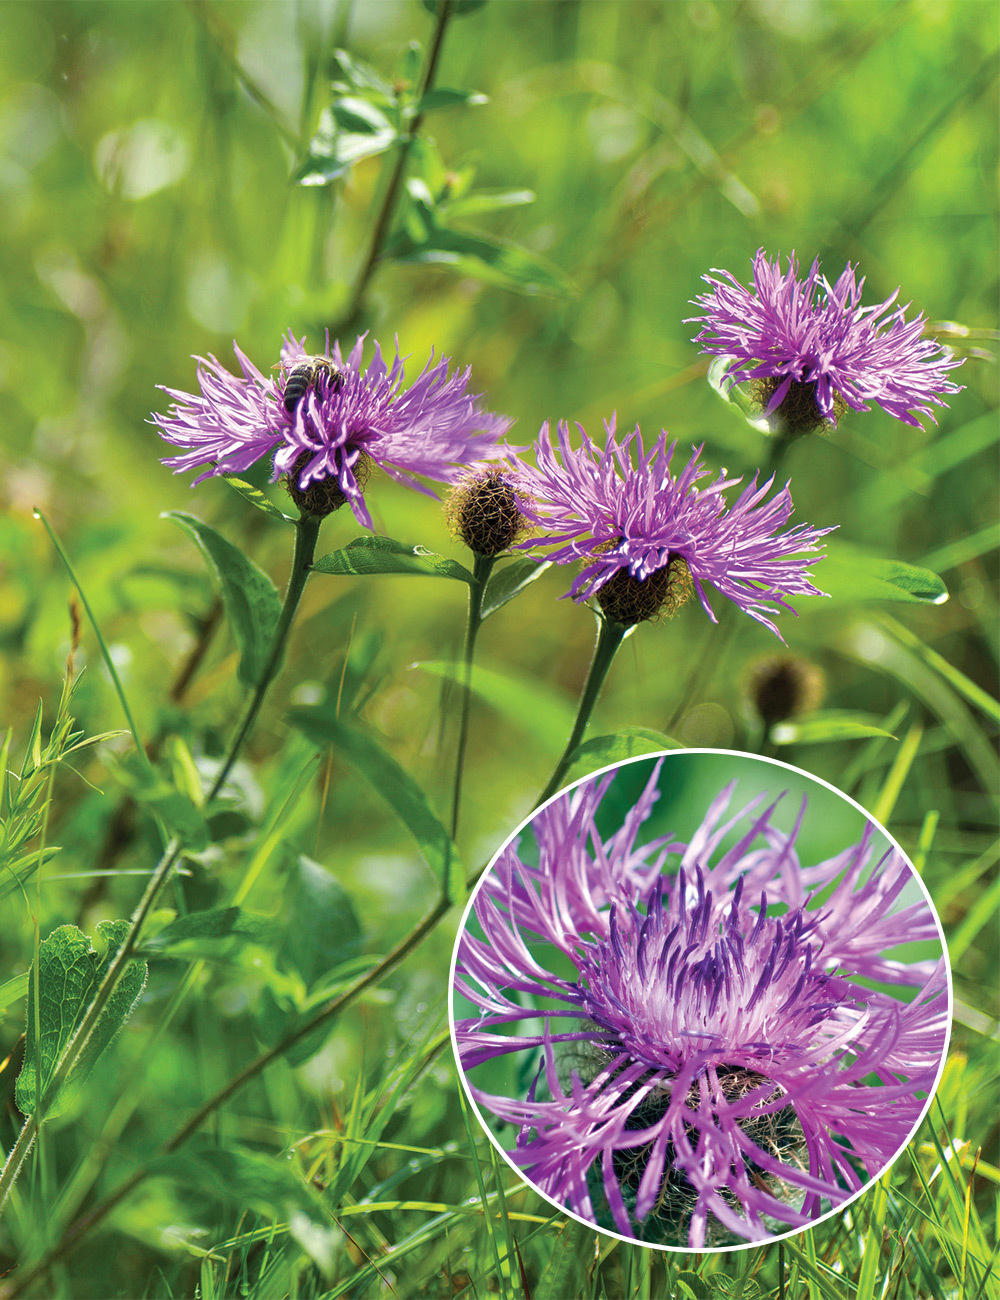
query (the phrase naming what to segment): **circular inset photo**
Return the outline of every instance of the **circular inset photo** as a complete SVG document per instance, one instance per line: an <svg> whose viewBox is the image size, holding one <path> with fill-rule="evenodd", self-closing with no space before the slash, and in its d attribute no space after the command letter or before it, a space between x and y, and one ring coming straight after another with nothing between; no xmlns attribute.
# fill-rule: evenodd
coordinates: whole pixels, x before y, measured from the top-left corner
<svg viewBox="0 0 1000 1300"><path fill-rule="evenodd" d="M950 1024L951 985L940 923L919 877L896 843L858 805L828 785L782 763L726 751L681 751L631 761L583 780L537 810L500 850L472 896L456 944L452 972L452 1034L464 1086L485 1130L520 1175L552 1203L591 1226L651 1246L677 1250L739 1249L808 1227L849 1203L894 1160L925 1115L943 1065Z"/></svg>

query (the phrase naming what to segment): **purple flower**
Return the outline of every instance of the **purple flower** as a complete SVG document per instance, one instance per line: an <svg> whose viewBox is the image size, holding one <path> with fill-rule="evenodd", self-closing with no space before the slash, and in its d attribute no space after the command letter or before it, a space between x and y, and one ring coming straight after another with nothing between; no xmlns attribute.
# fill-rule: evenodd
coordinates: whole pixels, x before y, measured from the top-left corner
<svg viewBox="0 0 1000 1300"><path fill-rule="evenodd" d="M693 301L706 312L689 320L703 324L697 339L704 351L728 358L725 374L730 381L754 380L766 415L780 408L789 432L802 432L825 421L833 425L847 407L862 411L873 401L902 422L919 427L915 412L934 418L930 404L945 405L940 396L961 391L946 375L962 361L950 355L935 339L924 337L924 315L907 322L904 307L891 308L900 290L879 305L863 307L859 301L865 280L856 281L854 268L849 263L832 287L814 262L804 282L798 280L798 263L793 251L783 274L778 257L772 263L760 248L753 261L753 289L744 288L727 270L703 277L713 288Z"/></svg>
<svg viewBox="0 0 1000 1300"><path fill-rule="evenodd" d="M200 480L211 475L243 472L262 457L274 452L273 480L286 473L301 494L319 483L350 504L360 524L373 526L361 492L371 463L379 465L394 479L433 496L416 476L452 483L462 466L487 456L512 422L482 409L477 397L466 393L471 371L449 373L450 360L429 361L412 385L405 387L404 364L398 354L388 368L377 343L369 366L362 368L362 335L345 360L337 342L327 344L323 364L297 375L298 388L288 389L289 378L310 354L290 334L283 345L278 376L264 374L233 344L243 377L227 372L214 357L198 358L199 395L164 389L176 401L166 416L155 414L152 419L165 439L185 450L163 461L177 472L204 467Z"/></svg>
<svg viewBox="0 0 1000 1300"><path fill-rule="evenodd" d="M700 461L700 446L676 478L670 469L677 443L668 443L665 431L647 453L638 426L619 443L613 421L606 425L606 446L601 450L578 424L582 446L572 448L566 423L558 426L558 451L553 447L547 423L534 444L537 468L520 465L515 478L526 517L546 530L544 536L524 545L557 547L546 558L560 563L585 562L567 594L579 602L595 594L610 619L634 623L652 614L629 615L633 604L641 609L647 595L654 615L661 590L668 604L679 604L692 584L708 616L717 622L704 590L706 582L781 639L771 616L788 606L785 596L821 594L808 578L809 566L819 561L817 540L830 530L801 525L780 533L794 511L788 485L765 502L774 477L758 487L757 475L730 504L724 492L740 482L721 471L711 484L697 486L710 473Z"/></svg>
<svg viewBox="0 0 1000 1300"><path fill-rule="evenodd" d="M502 851L475 899L475 919L458 940L454 987L479 1013L454 1023L456 1049L475 1102L518 1132L507 1156L543 1193L591 1223L655 1244L688 1248L758 1242L787 1227L801 1228L849 1200L895 1156L924 1113L945 1051L949 1020L945 960L900 961L892 952L900 944L941 940L930 906L901 897L914 874L897 849L875 858L875 827L830 860L803 866L795 849L807 802L790 834L776 828L764 795L728 816L735 781L718 794L689 843L642 836L658 792L661 758L634 809L609 839L597 828L601 803L616 774L590 779L546 806L531 823L533 844L522 853L519 840ZM480 1065L495 1079L519 1075L525 1084L516 1098L485 1091L474 1076ZM497 1062L513 1054L513 1064L497 1075Z"/></svg>

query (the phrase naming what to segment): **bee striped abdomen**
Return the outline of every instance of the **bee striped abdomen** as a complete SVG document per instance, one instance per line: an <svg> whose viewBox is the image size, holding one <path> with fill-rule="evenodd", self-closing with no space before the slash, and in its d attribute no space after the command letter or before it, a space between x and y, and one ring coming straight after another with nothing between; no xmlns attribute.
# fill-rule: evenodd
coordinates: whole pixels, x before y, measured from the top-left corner
<svg viewBox="0 0 1000 1300"><path fill-rule="evenodd" d="M288 414L293 414L298 404L310 389L315 387L318 381L323 380L328 387L335 391L339 389L342 379L341 371L326 356L307 356L297 361L289 371L283 390L283 405Z"/></svg>

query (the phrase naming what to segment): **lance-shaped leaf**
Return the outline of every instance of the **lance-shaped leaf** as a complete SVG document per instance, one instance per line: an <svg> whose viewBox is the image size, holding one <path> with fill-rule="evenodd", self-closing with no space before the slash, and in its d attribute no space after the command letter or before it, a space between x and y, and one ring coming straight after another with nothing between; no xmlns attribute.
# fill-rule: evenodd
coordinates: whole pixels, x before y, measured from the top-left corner
<svg viewBox="0 0 1000 1300"><path fill-rule="evenodd" d="M947 588L940 577L929 570L897 560L879 557L839 540L828 541L826 556L812 567L810 577L817 587L840 604L883 600L937 604L943 603L948 597Z"/></svg>
<svg viewBox="0 0 1000 1300"><path fill-rule="evenodd" d="M312 567L312 572L345 576L396 575L428 576L452 579L472 583L472 574L459 563L436 554L419 546L410 546L384 536L363 536L353 540L344 548L330 553L317 560Z"/></svg>
<svg viewBox="0 0 1000 1300"><path fill-rule="evenodd" d="M484 620L497 611L535 581L551 565L550 561L537 561L525 557L514 560L494 574L488 583L484 595L481 616Z"/></svg>
<svg viewBox="0 0 1000 1300"><path fill-rule="evenodd" d="M96 950L86 935L73 925L59 926L38 947L39 1033L36 1038L34 970L29 973L25 1058L15 1089L16 1104L24 1114L33 1114L39 1097L49 1085L63 1050L83 1017L110 964L128 934L128 921L101 921L97 927L101 951ZM81 1058L56 1095L47 1099L43 1110L46 1117L57 1115L67 1107L78 1092L91 1069L121 1029L139 997L146 980L147 966L143 960L129 960L89 1039ZM41 1083L37 1068L40 1059Z"/></svg>
<svg viewBox="0 0 1000 1300"><path fill-rule="evenodd" d="M592 738L583 742L575 749L571 758L571 768L563 784L604 767L641 755L683 748L682 743L663 733L652 729L640 727L624 727L613 733Z"/></svg>
<svg viewBox="0 0 1000 1300"><path fill-rule="evenodd" d="M240 656L238 675L243 685L254 686L263 672L280 615L281 599L272 581L240 550L214 529L192 516L181 512L166 512L163 517L171 519L191 535L218 578L225 610Z"/></svg>
<svg viewBox="0 0 1000 1300"><path fill-rule="evenodd" d="M445 828L434 813L424 792L416 782L380 745L371 733L346 724L338 718L333 707L325 706L292 709L289 714L290 721L313 741L324 747L331 746L338 759L351 765L378 793L412 834L429 865L445 886L448 898L453 902L461 902L465 896L465 878L454 843Z"/></svg>
<svg viewBox="0 0 1000 1300"><path fill-rule="evenodd" d="M226 483L251 504L269 516L290 523L295 524L294 518L281 511L266 495L263 491L252 484L234 475L226 474L221 476Z"/></svg>

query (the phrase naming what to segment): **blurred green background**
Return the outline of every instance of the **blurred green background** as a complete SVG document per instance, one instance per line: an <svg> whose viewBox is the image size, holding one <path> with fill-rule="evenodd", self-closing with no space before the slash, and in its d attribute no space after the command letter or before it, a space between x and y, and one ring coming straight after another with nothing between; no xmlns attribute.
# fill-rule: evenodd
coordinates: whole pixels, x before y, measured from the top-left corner
<svg viewBox="0 0 1000 1300"><path fill-rule="evenodd" d="M931 321L958 322L948 337L970 358L956 376L966 387L925 431L872 411L793 447L787 461L798 522L839 526L842 540L941 573L951 594L945 605L805 600L779 621L789 645L824 668L827 710L848 710L896 736L781 746L781 756L835 783L878 814L918 862L951 938L960 1018L954 1038L970 1149L996 1142L988 1034L995 1031L996 708L987 700L996 682L997 202L996 6L989 0L785 0L490 3L451 19L436 84L484 92L489 102L429 112L409 164L458 241L428 239L425 193L413 185L399 211L395 239L354 313L351 300L392 158L369 157L325 185L307 163L344 47L405 96L435 22L418 0L351 3L36 3L0 6L0 267L0 714L22 746L40 698L51 718L70 641L69 583L31 508L43 508L67 547L108 641L143 737L174 730L206 761L219 752L241 698L231 637L220 625L186 688L178 680L214 606L213 585L190 541L161 512L191 510L244 546L280 586L289 565L290 537L217 480L192 489L158 463L166 450L147 419L169 401L155 386L195 387L193 353L233 363L233 338L266 371L287 329L317 346L330 326L348 343L363 329L421 366L432 348L473 367L473 389L517 420L512 439L529 443L543 420L581 420L593 435L608 416L704 448L709 465L748 475L768 459L767 440L710 389L685 316L708 268L724 266L746 281L755 249L821 259L830 276L856 261L875 302L896 289ZM338 688L349 647L363 722L446 810L453 740L438 680L411 665L457 652L463 632L464 587L443 580L316 577L308 586L286 665L241 767L247 804L186 883L189 905L211 903L243 869L257 826L311 750L285 723L285 708ZM593 641L592 615L565 600L570 572L549 572L484 627L479 662L528 685L505 708L475 708L461 846L466 864L484 862L527 812L563 747ZM623 648L595 714L593 735L633 724L669 732L687 745L755 748L760 736L744 695L752 661L781 647L745 617L714 627L693 603L668 624L640 627ZM383 952L434 899L435 882L377 795L327 754L249 902L288 919L293 854L307 852L349 892L369 952ZM455 914L407 966L349 1017L304 1071L278 1066L243 1096L232 1129L274 1148L337 1114L351 1088L441 1009ZM50 839L63 847L39 895L39 928L130 914L136 877L95 878L100 867L147 871L157 843L147 814L116 842L115 742L101 760L59 775ZM259 1046L251 1016L260 983L238 963L206 974L198 1003L157 1049L149 1092L127 1134L130 1147L146 1153ZM112 1221L121 1260L111 1265L98 1237L77 1256L67 1294L188 1294L200 1266L185 1245L218 1211L157 1181ZM94 1077L94 1098L52 1139L60 1177L91 1146L178 972L162 962L128 1031ZM367 493L378 531L466 560L435 503L375 477ZM393 1131L396 1141L431 1146L460 1132L452 1064L439 1055ZM124 724L89 626L84 629L75 715L89 734ZM32 957L32 916L16 893L0 915L1 978L25 970ZM438 1247L426 1249L399 1294L447 1294ZM476 1189L466 1163L434 1166L434 1194L460 1201ZM48 1204L43 1186L5 1250L23 1252ZM343 513L325 523L321 551L341 546L360 531ZM23 1025L23 1001L8 1008L3 1043L12 1050ZM106 1192L129 1165L118 1149L100 1177ZM611 1295L637 1263L608 1261ZM544 1245L523 1245L530 1281Z"/></svg>

